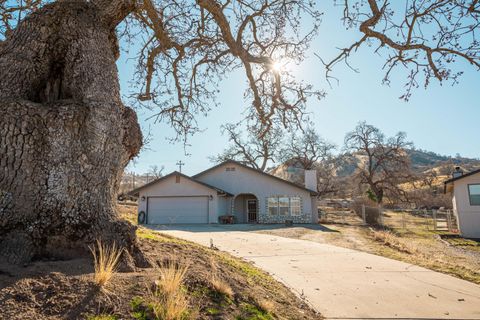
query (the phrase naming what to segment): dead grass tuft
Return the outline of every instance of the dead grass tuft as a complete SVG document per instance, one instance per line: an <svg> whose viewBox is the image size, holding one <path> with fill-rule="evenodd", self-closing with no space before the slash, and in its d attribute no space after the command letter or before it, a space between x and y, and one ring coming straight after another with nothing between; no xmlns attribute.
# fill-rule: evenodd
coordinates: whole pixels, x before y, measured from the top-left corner
<svg viewBox="0 0 480 320"><path fill-rule="evenodd" d="M212 256L210 259L211 271L212 276L211 277L210 282L214 290L218 293L227 297L231 300L234 296L234 294L233 290L229 284L218 277L218 267L216 261L215 261Z"/></svg>
<svg viewBox="0 0 480 320"><path fill-rule="evenodd" d="M124 250L118 248L114 242L112 246L107 245L98 240L96 240L97 246L95 247L89 247L94 259L94 267L95 271L94 278L95 283L101 287L104 287L111 279L116 271L117 264Z"/></svg>
<svg viewBox="0 0 480 320"><path fill-rule="evenodd" d="M403 253L413 254L417 252L417 249L412 246L410 246L406 244L399 240L399 238L391 232L389 231L382 231L372 230L372 235L374 240Z"/></svg>
<svg viewBox="0 0 480 320"><path fill-rule="evenodd" d="M185 291L183 289L183 283L189 267L183 266L179 266L173 262L169 262L159 269L160 277L155 283L154 289L149 292L148 302L156 318L162 320L182 320L190 318L189 313L189 306Z"/></svg>
<svg viewBox="0 0 480 320"><path fill-rule="evenodd" d="M230 285L226 282L220 279L215 276L212 276L211 283L215 291L231 299L233 298L234 294L233 290Z"/></svg>
<svg viewBox="0 0 480 320"><path fill-rule="evenodd" d="M262 299L257 301L257 306L263 311L270 314L274 314L275 308L275 304L271 301L266 299Z"/></svg>

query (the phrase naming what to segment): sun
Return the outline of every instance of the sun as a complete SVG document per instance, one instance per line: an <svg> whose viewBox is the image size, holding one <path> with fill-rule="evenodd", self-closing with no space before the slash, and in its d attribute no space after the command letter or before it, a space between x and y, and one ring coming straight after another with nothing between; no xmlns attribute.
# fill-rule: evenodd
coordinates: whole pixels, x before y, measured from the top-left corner
<svg viewBox="0 0 480 320"><path fill-rule="evenodd" d="M277 72L275 73L279 73L284 70L284 63L283 65L280 61L276 61L272 63L271 67L272 71Z"/></svg>

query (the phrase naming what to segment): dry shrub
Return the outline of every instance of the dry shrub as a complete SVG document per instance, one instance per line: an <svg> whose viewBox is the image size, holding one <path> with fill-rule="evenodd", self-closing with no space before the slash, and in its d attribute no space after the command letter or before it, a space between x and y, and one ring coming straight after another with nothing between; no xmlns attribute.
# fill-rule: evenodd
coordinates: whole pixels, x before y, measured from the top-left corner
<svg viewBox="0 0 480 320"><path fill-rule="evenodd" d="M407 245L399 240L397 236L395 236L392 232L388 231L380 231L372 230L373 237L375 241L379 242L398 251L406 253L411 254L415 253L417 251L416 249L412 247Z"/></svg>
<svg viewBox="0 0 480 320"><path fill-rule="evenodd" d="M263 311L270 314L274 314L275 308L275 306L273 302L269 300L265 299L262 299L257 301L257 306Z"/></svg>
<svg viewBox="0 0 480 320"><path fill-rule="evenodd" d="M155 283L155 288L150 291L148 302L156 318L162 320L181 320L190 318L189 316L188 301L185 293L183 289L183 284L188 267L184 266L179 266L173 262L169 262L159 269L160 277Z"/></svg>
<svg viewBox="0 0 480 320"><path fill-rule="evenodd" d="M212 276L211 283L215 291L231 299L234 295L233 289L231 287L228 283L220 279L215 276Z"/></svg>
<svg viewBox="0 0 480 320"><path fill-rule="evenodd" d="M211 268L211 272L212 276L211 277L210 282L214 290L218 293L227 297L231 299L233 298L234 294L233 290L229 284L221 279L217 276L218 272L218 269L216 261L212 258L210 260Z"/></svg>
<svg viewBox="0 0 480 320"><path fill-rule="evenodd" d="M124 250L118 248L114 242L113 245L109 246L103 243L99 240L96 240L97 246L95 247L89 247L94 259L94 267L95 271L94 278L95 283L101 287L104 287L111 279L116 271L116 268L123 251Z"/></svg>

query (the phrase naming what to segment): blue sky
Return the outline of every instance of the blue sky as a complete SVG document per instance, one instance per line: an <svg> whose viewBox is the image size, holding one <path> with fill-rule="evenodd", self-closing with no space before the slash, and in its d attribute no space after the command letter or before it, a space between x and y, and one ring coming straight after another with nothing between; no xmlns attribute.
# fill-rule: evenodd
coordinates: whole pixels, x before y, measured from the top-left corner
<svg viewBox="0 0 480 320"><path fill-rule="evenodd" d="M315 39L304 63L293 70L297 77L325 90L327 95L322 101L312 100L307 107L317 131L326 139L341 147L346 133L354 128L357 123L364 120L378 127L387 135L392 135L399 131L405 131L416 147L438 153L452 156L458 153L465 157L480 158L480 144L478 140L480 133L480 111L477 92L480 87L480 72L475 71L471 66L464 65L465 72L458 85L432 83L426 90L422 87L416 90L408 103L398 99L404 91L403 85L406 81L406 73L398 69L390 86L382 85L384 57L376 55L371 48L365 46L350 59L351 64L358 69L358 74L341 64L337 65L334 74L340 81L329 86L325 79L323 66L314 53L326 58L333 58L337 52L336 48L349 45L359 35L353 30L345 30L340 20L341 10L325 3L322 9L325 13L318 37ZM220 85L218 99L220 106L212 111L207 118L199 117L200 127L204 130L190 138L190 146L187 150L190 156L185 156L183 143L172 144L166 139L173 135L171 128L163 123L155 123L147 119L153 112L146 110L138 110L140 124L145 129L150 129L153 138L148 149L143 151L134 163L129 165L128 170L140 173L146 172L151 165L165 166L165 173L178 169L175 164L179 159L186 163L182 172L193 174L208 168L211 164L207 157L220 153L228 143L227 138L221 135L220 126L225 123L238 121L246 103L243 97L246 82L241 71L234 73ZM133 71L133 63L124 52L118 62L122 92L127 95Z"/></svg>

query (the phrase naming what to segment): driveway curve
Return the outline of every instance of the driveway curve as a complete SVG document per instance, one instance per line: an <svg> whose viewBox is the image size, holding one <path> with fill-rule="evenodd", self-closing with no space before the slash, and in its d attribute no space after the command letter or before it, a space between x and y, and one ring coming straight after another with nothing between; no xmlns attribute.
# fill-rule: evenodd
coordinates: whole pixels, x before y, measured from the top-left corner
<svg viewBox="0 0 480 320"><path fill-rule="evenodd" d="M216 247L233 255L250 261L282 282L298 295L304 298L328 319L480 319L480 286L469 282L413 265L375 255L321 243L250 232L255 230L255 226L194 225L184 226L158 226L153 228L166 234L208 246L212 241Z"/></svg>

